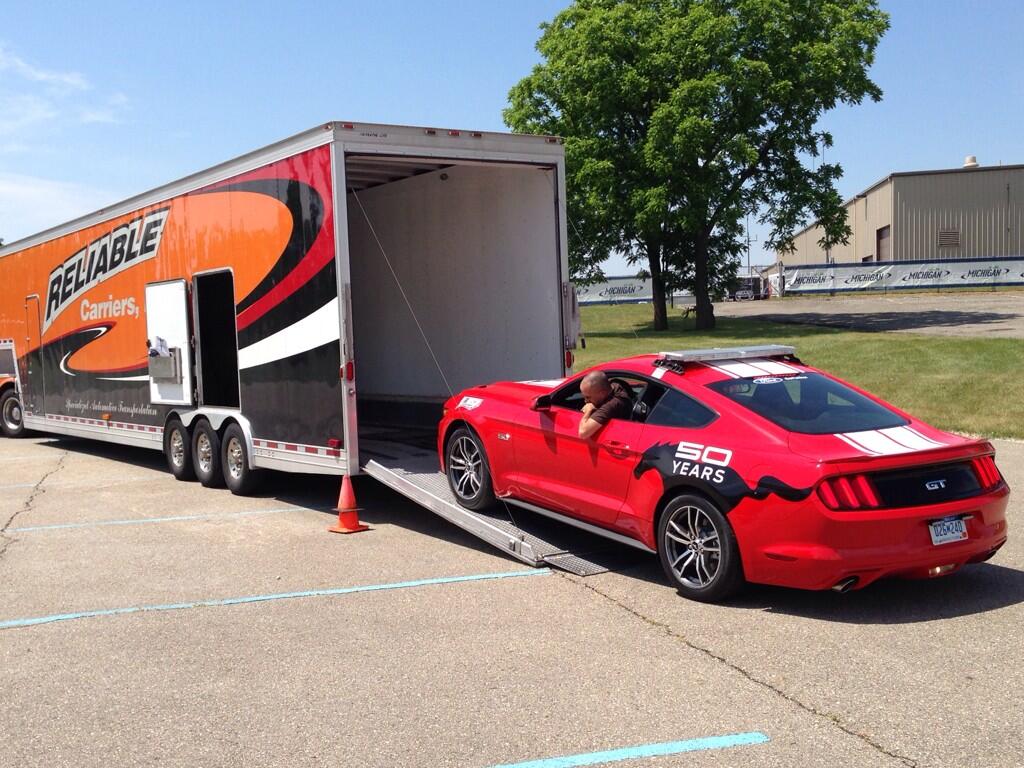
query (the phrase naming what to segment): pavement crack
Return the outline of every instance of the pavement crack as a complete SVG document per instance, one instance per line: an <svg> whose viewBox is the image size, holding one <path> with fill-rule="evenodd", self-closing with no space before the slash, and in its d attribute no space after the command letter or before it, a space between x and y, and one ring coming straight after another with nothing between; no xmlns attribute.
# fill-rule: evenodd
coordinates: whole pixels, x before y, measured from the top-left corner
<svg viewBox="0 0 1024 768"><path fill-rule="evenodd" d="M44 483L63 469L65 461L68 456L68 452L63 450L56 465L42 476L33 486L27 498L20 508L12 513L0 529L0 560L4 557L10 546L17 538L9 534L8 530L17 518L33 510L37 497L45 493Z"/></svg>
<svg viewBox="0 0 1024 768"><path fill-rule="evenodd" d="M816 708L768 681L760 678L745 668L731 661L708 648L698 644L676 631L668 624L648 616L592 585L570 575L556 572L558 576L587 589L655 629L660 630L673 639L740 675L749 681L815 717L822 719L843 732L857 739L878 752L910 768L918 768L919 763L916 759L887 748L866 734L856 730L842 722L838 715Z"/></svg>

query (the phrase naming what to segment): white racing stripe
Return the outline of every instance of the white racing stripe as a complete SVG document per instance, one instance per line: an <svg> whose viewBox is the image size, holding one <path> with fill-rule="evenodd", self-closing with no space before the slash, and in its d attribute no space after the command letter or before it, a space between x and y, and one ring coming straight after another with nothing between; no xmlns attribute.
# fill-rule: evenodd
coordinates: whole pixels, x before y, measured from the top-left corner
<svg viewBox="0 0 1024 768"><path fill-rule="evenodd" d="M249 346L238 351L238 368L243 370L290 357L340 339L339 304L336 296L326 304L301 320Z"/></svg>
<svg viewBox="0 0 1024 768"><path fill-rule="evenodd" d="M761 359L751 361L751 363L771 374L785 374L800 373L800 370L787 364L775 360Z"/></svg>
<svg viewBox="0 0 1024 768"><path fill-rule="evenodd" d="M703 363L710 367L733 378L753 378L770 375L801 373L800 369L779 361L759 358L753 358L749 360L727 360Z"/></svg>
<svg viewBox="0 0 1024 768"><path fill-rule="evenodd" d="M749 362L737 361L724 361L711 366L718 370L738 378L747 378L763 376L767 373Z"/></svg>
<svg viewBox="0 0 1024 768"><path fill-rule="evenodd" d="M925 436L909 427L896 427L879 430L871 430L851 433L837 434L837 437L853 447L869 455L893 455L932 449L944 445Z"/></svg>

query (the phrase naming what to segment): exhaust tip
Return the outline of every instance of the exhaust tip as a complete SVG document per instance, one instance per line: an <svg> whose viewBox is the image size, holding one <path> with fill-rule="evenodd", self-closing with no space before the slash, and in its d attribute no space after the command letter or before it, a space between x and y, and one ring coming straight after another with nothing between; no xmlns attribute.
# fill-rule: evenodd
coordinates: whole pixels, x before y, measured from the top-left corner
<svg viewBox="0 0 1024 768"><path fill-rule="evenodd" d="M855 575L841 580L831 588L834 591L840 593L845 593L851 590L857 583L859 579Z"/></svg>

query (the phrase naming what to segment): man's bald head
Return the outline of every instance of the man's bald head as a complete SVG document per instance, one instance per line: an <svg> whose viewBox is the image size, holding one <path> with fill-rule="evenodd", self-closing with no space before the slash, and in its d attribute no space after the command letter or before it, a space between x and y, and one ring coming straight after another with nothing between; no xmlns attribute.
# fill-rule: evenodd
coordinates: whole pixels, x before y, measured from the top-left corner
<svg viewBox="0 0 1024 768"><path fill-rule="evenodd" d="M587 401L596 405L600 405L611 396L612 391L610 383L606 375L603 371L593 371L585 376L581 383L581 391Z"/></svg>

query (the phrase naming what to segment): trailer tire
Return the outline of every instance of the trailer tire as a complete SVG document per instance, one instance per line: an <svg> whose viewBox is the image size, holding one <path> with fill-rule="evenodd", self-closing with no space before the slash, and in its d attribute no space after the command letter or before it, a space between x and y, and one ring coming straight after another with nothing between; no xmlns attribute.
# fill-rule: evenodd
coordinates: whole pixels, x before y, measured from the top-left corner
<svg viewBox="0 0 1024 768"><path fill-rule="evenodd" d="M197 422L193 430L192 443L192 452L194 471L200 483L205 487L214 488L223 487L224 479L221 467L221 441L219 436L207 420L202 420Z"/></svg>
<svg viewBox="0 0 1024 768"><path fill-rule="evenodd" d="M237 424L232 423L225 430L222 441L221 456L224 483L233 494L243 496L250 495L257 487L262 477L262 473L250 467L248 452L245 435L241 427Z"/></svg>
<svg viewBox="0 0 1024 768"><path fill-rule="evenodd" d="M193 461L191 437L186 427L177 419L172 419L165 425L163 441L164 452L170 473L179 481L194 481L196 477Z"/></svg>
<svg viewBox="0 0 1024 768"><path fill-rule="evenodd" d="M493 491L492 481L486 454L479 438L472 430L466 427L460 427L451 434L445 448L445 466L448 483L459 505L470 510L481 510L493 505L496 501Z"/></svg>
<svg viewBox="0 0 1024 768"><path fill-rule="evenodd" d="M14 389L10 387L0 395L0 431L7 438L17 438L25 435L24 418L24 411L21 403Z"/></svg>

